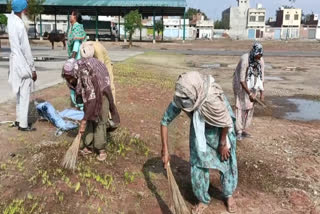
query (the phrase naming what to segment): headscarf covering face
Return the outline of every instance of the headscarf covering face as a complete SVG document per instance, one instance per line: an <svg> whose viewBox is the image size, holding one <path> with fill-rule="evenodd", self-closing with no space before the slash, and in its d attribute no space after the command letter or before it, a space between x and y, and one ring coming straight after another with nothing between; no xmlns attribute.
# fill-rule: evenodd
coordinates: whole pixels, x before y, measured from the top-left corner
<svg viewBox="0 0 320 214"><path fill-rule="evenodd" d="M248 76L249 76L253 75L257 77L258 77L259 75L262 80L262 76L261 61L257 59L256 60L256 56L261 55L262 58L263 54L263 47L259 42L255 42L251 51L250 52L249 59L249 63Z"/></svg>
<svg viewBox="0 0 320 214"><path fill-rule="evenodd" d="M28 5L27 0L13 0L11 4L12 8L13 11L17 13L21 12L26 9Z"/></svg>
<svg viewBox="0 0 320 214"><path fill-rule="evenodd" d="M187 112L198 111L208 124L217 127L232 127L233 123L231 117L224 101L225 98L223 92L222 88L217 84L212 76L207 75L203 75L198 72L191 72L180 75L176 83L176 88L174 97L174 101L177 106Z"/></svg>
<svg viewBox="0 0 320 214"><path fill-rule="evenodd" d="M73 58L69 59L65 62L65 63L63 67L63 76L67 75L70 76L74 77L76 76L74 70L76 66L76 60Z"/></svg>
<svg viewBox="0 0 320 214"><path fill-rule="evenodd" d="M92 42L85 42L81 45L80 50L81 55L83 58L87 58L94 57L94 53L95 53L94 47Z"/></svg>

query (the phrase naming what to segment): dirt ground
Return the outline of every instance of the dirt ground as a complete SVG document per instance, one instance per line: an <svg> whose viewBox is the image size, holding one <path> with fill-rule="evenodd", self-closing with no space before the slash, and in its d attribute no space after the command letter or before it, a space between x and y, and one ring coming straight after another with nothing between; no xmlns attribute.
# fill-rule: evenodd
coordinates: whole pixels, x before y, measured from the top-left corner
<svg viewBox="0 0 320 214"><path fill-rule="evenodd" d="M37 131L33 133L23 133L4 125L0 127L0 211L4 213L81 213L144 213L149 214L170 213L170 199L167 182L160 158L161 145L159 131L159 126L162 115L173 96L174 82L180 73L195 70L213 75L218 83L222 86L230 102L234 102L232 87L232 74L240 57L196 56L148 52L115 65L116 100L121 116L121 128L110 135L107 160L102 163L96 161L95 156L79 157L77 170L71 172L60 167L63 156L77 132L73 131L58 137L54 137L55 129L49 122L36 122ZM266 101L269 107L266 111L257 106L253 123L250 130L252 137L237 143L237 152L239 176L239 185L234 195L239 213L277 213L286 214L297 213L320 214L320 152L319 148L320 138L320 121L291 121L282 118L286 112L296 110L296 106L286 105L286 98L298 97L314 100L319 100L318 72L320 65L317 58L301 58L269 57L265 59L267 64L266 76L276 80L266 80ZM171 163L175 177L188 206L195 205L197 201L192 192L190 179L189 148L188 144L189 120L185 114L181 114L170 126L169 136L170 152L172 156ZM47 100L53 104L57 110L62 110L70 106L66 84L62 84L36 93L32 96ZM221 197L219 174L213 170L210 192L213 199L205 213L227 213ZM15 120L15 105L13 101L0 105L0 120ZM245 47L246 43L236 42L236 49ZM309 47L319 47L317 42ZM294 45L288 49L295 49Z"/></svg>

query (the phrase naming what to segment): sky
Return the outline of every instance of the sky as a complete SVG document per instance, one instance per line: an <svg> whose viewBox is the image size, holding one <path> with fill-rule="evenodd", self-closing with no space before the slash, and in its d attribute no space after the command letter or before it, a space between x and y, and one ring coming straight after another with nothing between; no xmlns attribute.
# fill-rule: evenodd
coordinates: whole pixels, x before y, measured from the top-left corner
<svg viewBox="0 0 320 214"><path fill-rule="evenodd" d="M292 5L297 8L301 8L304 12L306 14L313 12L316 14L320 14L320 0L296 0L295 4L291 4L288 0L250 0L251 7L256 7L256 3L262 3L263 7L267 9L267 18L275 16L276 11L280 6L285 5ZM188 7L197 8L202 10L209 18L214 19L221 19L221 15L222 11L232 6L237 6L237 0L187 0Z"/></svg>

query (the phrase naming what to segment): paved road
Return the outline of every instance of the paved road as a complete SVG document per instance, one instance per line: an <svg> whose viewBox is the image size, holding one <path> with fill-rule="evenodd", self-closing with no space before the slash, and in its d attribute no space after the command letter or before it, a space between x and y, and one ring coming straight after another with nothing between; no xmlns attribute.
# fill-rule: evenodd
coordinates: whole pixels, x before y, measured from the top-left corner
<svg viewBox="0 0 320 214"><path fill-rule="evenodd" d="M45 57L54 58L54 61L36 61L35 63L38 75L38 79L36 83L35 89L38 90L44 89L55 85L62 82L61 74L61 70L64 62L67 58L66 51L59 48L52 50L48 48L42 47L32 49L33 56L36 58L39 57ZM8 77L8 73L9 63L7 58L9 55L9 50L10 49L6 48L1 49L0 57L3 57L0 61L0 104L14 98L11 88L7 81ZM118 62L123 61L129 58L143 53L142 51L122 50L109 50L110 59L114 62Z"/></svg>
<svg viewBox="0 0 320 214"><path fill-rule="evenodd" d="M243 51L225 50L190 50L192 49L186 50L171 50L173 49L165 50L158 50L150 49L149 51L163 52L172 53L178 53L188 55L204 55L225 56L240 56L245 53L247 53L247 51ZM320 51L292 51L265 51L264 55L266 56L285 57L320 57Z"/></svg>

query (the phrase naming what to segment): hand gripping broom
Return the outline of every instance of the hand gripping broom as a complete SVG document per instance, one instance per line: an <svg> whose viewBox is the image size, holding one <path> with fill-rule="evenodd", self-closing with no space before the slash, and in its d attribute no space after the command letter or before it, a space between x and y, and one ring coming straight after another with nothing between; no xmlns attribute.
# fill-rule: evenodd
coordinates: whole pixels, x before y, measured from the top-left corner
<svg viewBox="0 0 320 214"><path fill-rule="evenodd" d="M176 182L172 172L171 170L170 163L168 163L167 168L167 174L169 186L169 190L172 202L174 207L174 211L172 211L176 214L192 214L186 205L184 200L179 190L179 188Z"/></svg>
<svg viewBox="0 0 320 214"><path fill-rule="evenodd" d="M78 134L74 140L72 144L67 151L64 157L64 159L62 163L62 166L65 168L74 170L76 167L76 163L78 155L81 139L81 134Z"/></svg>

